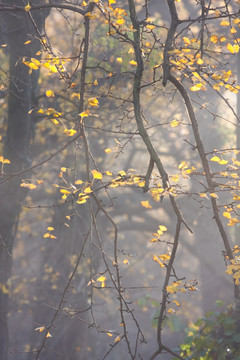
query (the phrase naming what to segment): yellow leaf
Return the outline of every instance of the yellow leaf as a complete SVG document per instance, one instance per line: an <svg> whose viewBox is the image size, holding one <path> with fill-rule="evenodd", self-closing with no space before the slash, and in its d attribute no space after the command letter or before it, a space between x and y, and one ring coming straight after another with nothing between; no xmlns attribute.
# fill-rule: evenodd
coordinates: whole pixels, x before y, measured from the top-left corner
<svg viewBox="0 0 240 360"><path fill-rule="evenodd" d="M105 278L105 276L101 276L99 277L95 280L101 282L101 287L105 287L106 276Z"/></svg>
<svg viewBox="0 0 240 360"><path fill-rule="evenodd" d="M170 123L171 127L173 128L178 126L180 122L177 120L172 120Z"/></svg>
<svg viewBox="0 0 240 360"><path fill-rule="evenodd" d="M95 86L99 84L98 83L97 79L93 81L95 82L93 83Z"/></svg>
<svg viewBox="0 0 240 360"><path fill-rule="evenodd" d="M109 148L107 148L104 150L106 154L110 153L112 150Z"/></svg>
<svg viewBox="0 0 240 360"><path fill-rule="evenodd" d="M114 341L114 343L116 343L120 341L121 341L121 337L119 336L117 336Z"/></svg>
<svg viewBox="0 0 240 360"><path fill-rule="evenodd" d="M228 43L227 46L226 46L229 51L234 54L235 53L234 48L231 43Z"/></svg>
<svg viewBox="0 0 240 360"><path fill-rule="evenodd" d="M59 123L59 121L53 118L50 120L52 121L54 125L58 125Z"/></svg>
<svg viewBox="0 0 240 360"><path fill-rule="evenodd" d="M197 61L198 66L199 65L202 65L204 62L200 57Z"/></svg>
<svg viewBox="0 0 240 360"><path fill-rule="evenodd" d="M219 38L219 41L222 42L226 41L226 37L224 36L223 36Z"/></svg>
<svg viewBox="0 0 240 360"><path fill-rule="evenodd" d="M24 7L24 9L27 13L28 12L31 10L31 7L29 3L28 2L27 6Z"/></svg>
<svg viewBox="0 0 240 360"><path fill-rule="evenodd" d="M122 170L118 172L119 175L123 177L126 176L126 172Z"/></svg>
<svg viewBox="0 0 240 360"><path fill-rule="evenodd" d="M50 90L47 90L46 92L46 96L49 98L50 97L55 97L54 91Z"/></svg>
<svg viewBox="0 0 240 360"><path fill-rule="evenodd" d="M113 336L114 335L108 332L106 334L110 337L111 337Z"/></svg>
<svg viewBox="0 0 240 360"><path fill-rule="evenodd" d="M137 64L138 63L134 60L130 60L132 61L129 61L129 64L136 66Z"/></svg>
<svg viewBox="0 0 240 360"><path fill-rule="evenodd" d="M153 208L152 207L149 203L148 201L141 201L141 205L146 208L149 209Z"/></svg>
<svg viewBox="0 0 240 360"><path fill-rule="evenodd" d="M217 200L218 196L216 193L210 193L210 195L212 198L216 198Z"/></svg>
<svg viewBox="0 0 240 360"><path fill-rule="evenodd" d="M224 165L228 163L228 161L223 159L219 162L220 165Z"/></svg>
<svg viewBox="0 0 240 360"><path fill-rule="evenodd" d="M91 170L92 175L94 179L100 179L101 180L103 176L101 175L103 174L96 170Z"/></svg>
<svg viewBox="0 0 240 360"><path fill-rule="evenodd" d="M203 84L201 83L199 83L195 85L190 88L190 90L196 92L194 91L199 91L203 86Z"/></svg>
<svg viewBox="0 0 240 360"><path fill-rule="evenodd" d="M236 218L232 218L228 221L230 222L226 225L231 226L233 226L237 223L239 223L239 220Z"/></svg>
<svg viewBox="0 0 240 360"><path fill-rule="evenodd" d="M169 308L167 312L171 314L176 312L175 311L175 310L171 308Z"/></svg>
<svg viewBox="0 0 240 360"><path fill-rule="evenodd" d="M162 225L161 226L160 224L159 229L164 232L167 231L167 227L166 227Z"/></svg>
<svg viewBox="0 0 240 360"><path fill-rule="evenodd" d="M128 54L134 53L134 49L132 48L130 48L128 52Z"/></svg>
<svg viewBox="0 0 240 360"><path fill-rule="evenodd" d="M156 26L149 24L145 26L147 27L146 28L150 30L153 30Z"/></svg>
<svg viewBox="0 0 240 360"><path fill-rule="evenodd" d="M84 193L87 194L91 193L94 191L90 188L92 187L88 187L84 189Z"/></svg>
<svg viewBox="0 0 240 360"><path fill-rule="evenodd" d="M218 36L214 35L212 35L210 39L212 41L210 42L217 43L218 41Z"/></svg>
<svg viewBox="0 0 240 360"><path fill-rule="evenodd" d="M89 105L92 106L98 107L99 106L99 102L97 98L89 98L88 101Z"/></svg>
<svg viewBox="0 0 240 360"><path fill-rule="evenodd" d="M216 156L214 156L209 160L211 161L218 162L218 163L222 160L218 157Z"/></svg>
<svg viewBox="0 0 240 360"><path fill-rule="evenodd" d="M65 167L61 167L61 171L64 172L66 172L67 168Z"/></svg>
<svg viewBox="0 0 240 360"><path fill-rule="evenodd" d="M228 212L223 212L223 216L228 219L231 219L231 214Z"/></svg>
<svg viewBox="0 0 240 360"><path fill-rule="evenodd" d="M41 332L45 330L47 328L44 326L40 326L42 327L38 327L33 330Z"/></svg>
<svg viewBox="0 0 240 360"><path fill-rule="evenodd" d="M53 231L54 229L54 227L50 226L46 228L48 229L47 230L49 231Z"/></svg>
<svg viewBox="0 0 240 360"><path fill-rule="evenodd" d="M121 25L125 23L125 20L123 18L119 18L121 19L116 20L116 23L119 25Z"/></svg>
<svg viewBox="0 0 240 360"><path fill-rule="evenodd" d="M83 183L83 181L81 180L76 180L75 183L77 185L79 185Z"/></svg>
<svg viewBox="0 0 240 360"><path fill-rule="evenodd" d="M123 61L121 57L118 57L116 60L117 62L122 63L122 61Z"/></svg>
<svg viewBox="0 0 240 360"><path fill-rule="evenodd" d="M86 195L87 196L83 196L79 197L77 201L75 201L79 204L82 204L87 202L87 199L90 197Z"/></svg>
<svg viewBox="0 0 240 360"><path fill-rule="evenodd" d="M24 182L20 184L20 187L24 187L30 189L30 190L38 188L37 187L35 184L27 183Z"/></svg>
<svg viewBox="0 0 240 360"><path fill-rule="evenodd" d="M49 331L48 331L46 335L46 339L47 338L53 337L52 336Z"/></svg>
<svg viewBox="0 0 240 360"><path fill-rule="evenodd" d="M206 193L199 193L198 195L202 198L207 198L208 200L208 197Z"/></svg>
<svg viewBox="0 0 240 360"><path fill-rule="evenodd" d="M105 174L109 176L112 176L113 175L112 172L111 172L107 170L106 172L105 170Z"/></svg>
<svg viewBox="0 0 240 360"><path fill-rule="evenodd" d="M77 131L73 129L65 129L64 132L67 136L74 136L72 135L76 134Z"/></svg>
<svg viewBox="0 0 240 360"><path fill-rule="evenodd" d="M70 194L71 192L69 190L65 189L60 189L60 192L63 194Z"/></svg>
<svg viewBox="0 0 240 360"><path fill-rule="evenodd" d="M45 233L43 236L43 238L48 238L52 235L49 233Z"/></svg>
<svg viewBox="0 0 240 360"><path fill-rule="evenodd" d="M88 110L86 110L84 111L79 114L77 114L83 118L84 117L88 117L90 115L90 111Z"/></svg>
<svg viewBox="0 0 240 360"><path fill-rule="evenodd" d="M32 40L29 40L25 42L24 41L24 45L26 45L32 42L30 41Z"/></svg>
<svg viewBox="0 0 240 360"><path fill-rule="evenodd" d="M178 306L180 306L180 303L176 300L172 301Z"/></svg>
<svg viewBox="0 0 240 360"><path fill-rule="evenodd" d="M234 34L235 33L238 31L233 27L230 29L230 33Z"/></svg>
<svg viewBox="0 0 240 360"><path fill-rule="evenodd" d="M189 38L185 37L183 37L184 44L185 43L189 45L191 44L191 40L190 42Z"/></svg>
<svg viewBox="0 0 240 360"><path fill-rule="evenodd" d="M220 24L220 26L229 26L230 24L230 22L225 20L222 20Z"/></svg>
<svg viewBox="0 0 240 360"><path fill-rule="evenodd" d="M123 264L127 264L128 266L129 262L128 259L124 259L123 262Z"/></svg>
<svg viewBox="0 0 240 360"><path fill-rule="evenodd" d="M153 256L153 261L157 262L160 266L161 268L165 267L163 263L159 260L158 256L154 255Z"/></svg>

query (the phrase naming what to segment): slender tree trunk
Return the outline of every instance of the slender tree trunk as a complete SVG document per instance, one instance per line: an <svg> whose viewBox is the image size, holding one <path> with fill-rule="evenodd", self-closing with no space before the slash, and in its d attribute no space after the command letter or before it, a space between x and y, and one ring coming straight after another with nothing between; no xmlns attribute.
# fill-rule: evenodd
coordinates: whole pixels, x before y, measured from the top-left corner
<svg viewBox="0 0 240 360"><path fill-rule="evenodd" d="M8 46L10 79L9 84L8 111L7 130L4 142L4 157L10 160L10 164L4 166L4 173L12 173L18 171L31 165L30 150L31 130L31 116L29 112L36 100L36 87L39 75L35 72L34 74L29 74L29 68L21 62L24 56L26 58L36 57L36 52L40 49L41 45L36 33L35 26L36 26L41 29L45 14L38 12L31 15L34 20L34 25L28 12L10 12L2 13L1 19L4 23L4 29ZM15 176L13 179L0 185L1 210L0 213L0 299L0 360L7 360L8 356L8 331L7 320L10 283L11 279L12 255L13 245L18 223L19 214L21 209L21 203L24 199L26 195L26 189L20 187L21 179ZM9 3L22 6L22 2L18 0L13 1L15 2L5 1L9 6ZM24 174L24 178L29 178L30 174ZM23 44L28 40L32 41L28 44Z"/></svg>

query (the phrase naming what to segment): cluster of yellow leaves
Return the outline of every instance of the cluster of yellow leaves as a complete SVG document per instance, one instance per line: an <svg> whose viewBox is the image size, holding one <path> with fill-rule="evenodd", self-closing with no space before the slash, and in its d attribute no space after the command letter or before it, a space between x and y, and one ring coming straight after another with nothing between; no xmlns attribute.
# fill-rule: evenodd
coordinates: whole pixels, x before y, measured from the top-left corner
<svg viewBox="0 0 240 360"><path fill-rule="evenodd" d="M176 294L174 293L180 292L184 293L188 291L193 292L191 291L196 291L198 290L195 285L195 281L190 281L189 283L178 280L173 282L167 286L167 292L171 294Z"/></svg>
<svg viewBox="0 0 240 360"><path fill-rule="evenodd" d="M65 58L66 59L62 59L59 57L53 57L49 55L46 56L46 57L40 60L39 60L35 58L31 58L27 60L24 58L22 59L22 63L29 67L29 73L33 72L31 71L40 69L40 67L43 67L49 70L49 75L59 72L65 72L66 70L64 65L68 62L73 60L69 59Z"/></svg>
<svg viewBox="0 0 240 360"><path fill-rule="evenodd" d="M38 327L34 329L36 331L40 332L40 333L44 331L45 329L46 331L46 326L40 326L42 327ZM47 331L46 336L46 338L51 338L52 336L49 331Z"/></svg>
<svg viewBox="0 0 240 360"><path fill-rule="evenodd" d="M54 227L50 226L48 227L47 228L48 232L47 232L43 235L43 239L44 238L56 239L56 236L55 236L51 233L54 229Z"/></svg>
<svg viewBox="0 0 240 360"><path fill-rule="evenodd" d="M213 85L213 89L218 90L220 90L220 87L224 87L230 91L234 93L238 93L238 91L240 88L240 86L235 84L234 81L234 80L230 83L228 82L231 77L232 79L233 75L231 70L227 71L221 70L221 71L217 73L217 72L212 74L211 77L215 82Z"/></svg>
<svg viewBox="0 0 240 360"><path fill-rule="evenodd" d="M170 253L166 253L168 254L157 255L153 255L153 261L157 262L160 266L161 268L166 267L167 264L170 258Z"/></svg>
<svg viewBox="0 0 240 360"><path fill-rule="evenodd" d="M230 260L230 264L227 267L226 273L230 275L233 275L233 279L235 279L235 281L236 285L240 285L240 258L238 257L233 258L235 259Z"/></svg>
<svg viewBox="0 0 240 360"><path fill-rule="evenodd" d="M167 230L167 229L168 228L163 225L159 225L159 226L158 230L154 233L153 234L154 238L151 239L150 242L159 242L160 240L160 236L164 234L164 232L168 231Z"/></svg>

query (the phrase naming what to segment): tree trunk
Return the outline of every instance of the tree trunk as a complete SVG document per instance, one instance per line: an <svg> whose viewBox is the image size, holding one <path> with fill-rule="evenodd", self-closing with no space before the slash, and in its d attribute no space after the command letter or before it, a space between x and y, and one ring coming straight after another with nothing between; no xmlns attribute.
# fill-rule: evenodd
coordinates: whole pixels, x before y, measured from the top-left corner
<svg viewBox="0 0 240 360"><path fill-rule="evenodd" d="M29 68L21 62L24 56L26 58L36 57L36 53L41 47L38 34L36 34L35 25L41 30L45 15L44 13L40 11L31 14L35 24L34 26L30 16L27 12L12 12L2 13L1 17L2 27L6 35L9 55L9 67L10 77L9 86L8 109L7 130L4 142L4 157L10 160L10 164L4 166L4 173L13 173L28 167L31 165L30 150L31 130L31 116L28 111L36 104L36 93L38 78L39 74L34 70L33 74L29 74ZM26 195L26 189L20 187L21 178L15 177L9 181L1 184L0 189L1 204L0 221L0 265L1 263L0 280L1 287L0 296L0 360L6 360L8 357L8 331L7 320L9 291L11 278L12 256L13 245L17 227L22 202ZM4 2L9 5L14 4L22 7L22 2L17 0L9 4L9 0ZM22 175L25 178L30 178L30 173ZM28 44L23 44L28 40L32 41Z"/></svg>

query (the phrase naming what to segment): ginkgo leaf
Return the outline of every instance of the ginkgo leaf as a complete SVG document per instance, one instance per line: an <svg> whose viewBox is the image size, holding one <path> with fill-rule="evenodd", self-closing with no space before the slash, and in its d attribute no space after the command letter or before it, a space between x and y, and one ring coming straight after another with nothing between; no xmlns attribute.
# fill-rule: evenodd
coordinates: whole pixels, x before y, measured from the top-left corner
<svg viewBox="0 0 240 360"><path fill-rule="evenodd" d="M67 136L74 136L72 135L76 134L77 131L73 129L65 129L64 132Z"/></svg>
<svg viewBox="0 0 240 360"><path fill-rule="evenodd" d="M212 41L210 42L217 43L218 41L218 36L216 35L212 35L210 39Z"/></svg>
<svg viewBox="0 0 240 360"><path fill-rule="evenodd" d="M49 331L48 331L46 335L46 339L47 338L53 337L52 336Z"/></svg>
<svg viewBox="0 0 240 360"><path fill-rule="evenodd" d="M47 230L49 231L53 231L54 229L54 227L50 226L46 228L48 229Z"/></svg>
<svg viewBox="0 0 240 360"><path fill-rule="evenodd" d="M149 24L145 26L147 27L146 28L150 30L152 30L157 26Z"/></svg>
<svg viewBox="0 0 240 360"><path fill-rule="evenodd" d="M146 208L149 209L153 208L152 207L149 203L148 199L147 201L141 201L141 205Z"/></svg>
<svg viewBox="0 0 240 360"><path fill-rule="evenodd" d="M77 185L79 185L83 183L83 181L81 180L76 180L75 183Z"/></svg>
<svg viewBox="0 0 240 360"><path fill-rule="evenodd" d="M46 92L46 96L49 97L55 97L55 95L54 91L50 90L47 90Z"/></svg>
<svg viewBox="0 0 240 360"><path fill-rule="evenodd" d="M228 212L223 212L223 216L228 219L231 219L231 214Z"/></svg>
<svg viewBox="0 0 240 360"><path fill-rule="evenodd" d="M117 62L122 63L122 61L123 61L121 57L118 57L116 60Z"/></svg>
<svg viewBox="0 0 240 360"><path fill-rule="evenodd" d="M219 162L222 160L218 157L216 156L213 156L210 160L210 161Z"/></svg>
<svg viewBox="0 0 240 360"><path fill-rule="evenodd" d="M101 276L99 277L95 280L101 282L101 287L105 287L106 285L105 286L106 277L105 276Z"/></svg>
<svg viewBox="0 0 240 360"><path fill-rule="evenodd" d="M230 24L230 22L226 20L222 20L220 24L220 26L229 26Z"/></svg>
<svg viewBox="0 0 240 360"><path fill-rule="evenodd" d="M190 88L190 90L195 92L196 91L202 90L200 89L204 86L203 85L202 83L199 83L195 85Z"/></svg>
<svg viewBox="0 0 240 360"><path fill-rule="evenodd" d="M116 23L119 25L121 25L125 23L125 20L123 18L119 18L121 19L116 20Z"/></svg>
<svg viewBox="0 0 240 360"><path fill-rule="evenodd" d="M130 60L132 61L129 61L129 64L136 66L137 64L138 63L134 60Z"/></svg>
<svg viewBox="0 0 240 360"><path fill-rule="evenodd" d="M4 164L10 164L10 160L7 159L2 156L0 156L0 162Z"/></svg>
<svg viewBox="0 0 240 360"><path fill-rule="evenodd" d="M215 193L210 193L209 195L213 198L217 199L218 197L219 196Z"/></svg>
<svg viewBox="0 0 240 360"><path fill-rule="evenodd" d="M29 3L28 2L27 6L24 7L24 9L27 13L28 12L31 10L31 7Z"/></svg>
<svg viewBox="0 0 240 360"><path fill-rule="evenodd" d="M180 122L179 121L174 119L174 121L173 119L170 123L171 127L173 127L173 128L178 126Z"/></svg>
<svg viewBox="0 0 240 360"><path fill-rule="evenodd" d="M46 328L46 326L40 326L42 327L38 327L33 330L41 332L44 331Z"/></svg>
<svg viewBox="0 0 240 360"><path fill-rule="evenodd" d="M101 180L103 176L102 173L98 172L100 171L95 170L91 170L92 175L94 179L98 179Z"/></svg>
<svg viewBox="0 0 240 360"><path fill-rule="evenodd" d="M167 227L163 226L165 225L161 225L160 224L159 229L164 232L167 231Z"/></svg>
<svg viewBox="0 0 240 360"><path fill-rule="evenodd" d="M97 98L89 98L88 101L89 105L92 106L98 107L99 106L99 102Z"/></svg>
<svg viewBox="0 0 240 360"><path fill-rule="evenodd" d="M69 194L72 192L66 189L60 189L60 192L63 194Z"/></svg>
<svg viewBox="0 0 240 360"><path fill-rule="evenodd" d="M120 341L121 341L121 337L119 336L117 336L114 341L114 343L116 343Z"/></svg>
<svg viewBox="0 0 240 360"><path fill-rule="evenodd" d="M105 333L110 337L114 336L113 335L112 333L108 332Z"/></svg>
<svg viewBox="0 0 240 360"><path fill-rule="evenodd" d="M123 264L127 264L128 265L129 264L129 260L128 259L124 259L123 262Z"/></svg>
<svg viewBox="0 0 240 360"><path fill-rule="evenodd" d="M104 150L106 154L110 153L112 150L109 148L107 148Z"/></svg>
<svg viewBox="0 0 240 360"><path fill-rule="evenodd" d="M79 114L77 114L83 118L84 117L88 117L90 115L90 111L88 110L86 110L84 111Z"/></svg>
<svg viewBox="0 0 240 360"><path fill-rule="evenodd" d="M20 187L24 187L30 189L30 190L38 188L37 187L35 184L23 182L23 183L20 184Z"/></svg>

